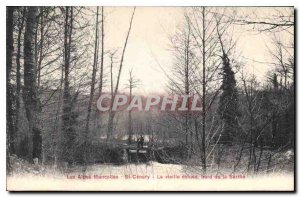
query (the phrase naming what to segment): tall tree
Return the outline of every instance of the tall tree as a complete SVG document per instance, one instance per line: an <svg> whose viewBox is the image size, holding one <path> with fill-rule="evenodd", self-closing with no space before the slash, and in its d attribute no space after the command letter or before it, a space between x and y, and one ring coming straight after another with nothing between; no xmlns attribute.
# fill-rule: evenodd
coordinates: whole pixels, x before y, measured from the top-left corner
<svg viewBox="0 0 300 197"><path fill-rule="evenodd" d="M113 94L112 99L113 101L118 91L119 87L120 79L123 66L123 63L127 46L128 41L131 30L133 19L135 11L136 8L135 7L132 13L128 30L124 44L121 57L117 79L116 85ZM109 139L112 137L113 127L114 119L116 112L111 110L110 109L109 115L108 125L107 132L107 139Z"/></svg>
<svg viewBox="0 0 300 197"><path fill-rule="evenodd" d="M18 133L19 120L20 112L20 103L21 97L20 99L21 93L21 56L22 38L25 20L25 17L26 7L20 7L19 10L20 15L19 20L18 27L17 46L16 65L16 133Z"/></svg>
<svg viewBox="0 0 300 197"><path fill-rule="evenodd" d="M194 55L191 29L191 25L189 19L187 15L185 15L186 19L183 25L174 36L171 37L170 41L172 45L172 50L174 57L175 61L174 65L172 69L172 77L168 76L170 83L170 89L172 93L182 94L192 96L190 95L195 94L195 72L197 65L197 60ZM174 120L178 120L179 123L182 124L183 131L179 131L184 134L185 146L187 150L187 154L188 158L190 158L193 146L193 130L191 126L191 116L190 105L187 109L182 115L182 117L176 117L179 115L169 114ZM191 103L190 96L187 100L188 105Z"/></svg>
<svg viewBox="0 0 300 197"><path fill-rule="evenodd" d="M41 133L42 135L41 118L41 107L39 97L37 84L36 69L34 48L35 46L35 37L37 25L37 15L38 11L37 7L29 7L28 12L24 37L24 84L23 95L26 112L27 119L29 124L29 130L32 135L32 157L41 160L42 148L42 138Z"/></svg>
<svg viewBox="0 0 300 197"><path fill-rule="evenodd" d="M137 87L137 86L139 82L139 80L135 78L133 74L132 73L132 68L129 72L129 77L127 86L129 89L129 103L131 102L132 98L132 90ZM131 144L132 142L132 110L129 110L128 113L128 143Z"/></svg>
<svg viewBox="0 0 300 197"><path fill-rule="evenodd" d="M99 95L103 94L102 93L103 83L103 75L104 59L104 9L102 5L101 12L101 54L100 71L99 88Z"/></svg>
<svg viewBox="0 0 300 197"><path fill-rule="evenodd" d="M6 86L7 98L6 96L7 102L6 114L7 120L7 147L8 145L7 149L11 155L15 153L15 129L13 121L14 119L14 110L13 105L14 99L13 86L11 82L12 63L13 57L13 52L14 48L13 43L14 43L13 36L14 22L13 17L15 8L13 7L7 7L6 10L6 25L7 23L6 32Z"/></svg>
<svg viewBox="0 0 300 197"><path fill-rule="evenodd" d="M91 111L92 103L94 96L95 85L97 68L98 62L99 43L98 29L99 21L98 23L99 11L99 7L97 7L96 15L96 19L95 36L94 53L94 59L93 63L92 74L90 94L88 106L88 109L86 121L86 129L85 127L87 134L89 130L89 124Z"/></svg>
<svg viewBox="0 0 300 197"><path fill-rule="evenodd" d="M222 92L220 96L219 106L218 108L218 112L223 122L223 131L220 139L220 143L231 143L234 135L235 137L237 133L238 123L237 119L240 114L238 104L238 92L236 86L235 74L232 69L228 55L229 52L232 47L230 46L226 46L230 49L227 50L225 49L224 42L222 39L222 36L228 27L228 22L225 24L227 27L221 27L220 22L221 18L217 19L217 28L216 28L221 48L222 53L221 57L222 61L222 73L221 71L222 79L222 83L221 88Z"/></svg>
<svg viewBox="0 0 300 197"><path fill-rule="evenodd" d="M222 143L228 143L232 142L232 138L236 135L237 127L238 127L237 118L239 117L238 102L238 92L237 92L235 76L230 65L230 61L226 54L224 53L222 57L223 69L222 75L223 75L222 85L221 86L222 92L220 96L218 111L224 123L224 126L220 141Z"/></svg>
<svg viewBox="0 0 300 197"><path fill-rule="evenodd" d="M76 137L76 133L75 131L74 124L75 118L73 112L73 106L76 99L76 95L72 98L71 94L69 74L71 69L70 70L71 56L72 42L73 20L73 7L66 7L65 10L64 45L64 79L63 102L63 111L62 120L63 124L62 128L64 135L64 142L62 149L63 149L62 154L63 160L70 164L74 162L74 145Z"/></svg>
<svg viewBox="0 0 300 197"><path fill-rule="evenodd" d="M202 152L201 157L203 168L203 172L205 175L206 171L206 92L207 87L206 70L206 61L207 63L206 54L206 31L207 33L206 26L206 21L205 19L206 15L205 11L206 13L205 7L203 7L201 12L202 16L202 36L203 36L201 40L202 42L202 73L203 71L202 78L202 105L203 109L202 114L202 143L201 141L202 147Z"/></svg>
<svg viewBox="0 0 300 197"><path fill-rule="evenodd" d="M202 104L201 123L201 139L199 135L198 128L194 130L196 130L196 139L201 141L198 142L201 156L201 161L203 168L203 173L206 173L207 150L212 140L211 134L212 130L219 130L214 122L213 113L211 107L216 100L216 98L219 93L220 88L218 83L215 82L219 80L217 73L221 65L216 55L219 50L219 42L216 30L216 24L213 19L216 12L215 8L200 7L198 8L193 8L189 14L188 13L188 18L190 21L192 29L192 35L195 45L197 48L194 53L197 57L199 64L198 68L196 72L197 76L198 87L196 92L202 100L201 106ZM194 126L198 126L197 122ZM199 121L196 118L195 121ZM211 119L211 121L207 121Z"/></svg>

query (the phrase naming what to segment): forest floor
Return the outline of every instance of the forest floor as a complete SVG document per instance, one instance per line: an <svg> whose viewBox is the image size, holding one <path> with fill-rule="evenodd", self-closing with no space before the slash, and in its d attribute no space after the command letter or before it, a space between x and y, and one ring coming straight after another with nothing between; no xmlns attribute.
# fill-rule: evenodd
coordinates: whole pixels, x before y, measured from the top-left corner
<svg viewBox="0 0 300 197"><path fill-rule="evenodd" d="M244 190L242 191L256 190L260 191L265 190L293 190L294 186L294 177L292 173L283 174L279 173L275 173L262 175L250 176L238 174L234 175L225 174L215 175L207 175L205 176L194 173L186 173L187 169L184 165L162 164L155 162L149 164L137 164L121 165L117 166L113 165L105 165L105 164L89 166L87 171L84 174L79 171L65 174L53 173L52 174L46 173L42 175L25 174L21 175L13 175L7 177L7 189L11 191L19 191L38 190L43 191L47 190L72 191L92 190L117 191L133 190L137 191L170 190L188 190L223 191Z"/></svg>
<svg viewBox="0 0 300 197"><path fill-rule="evenodd" d="M293 161L284 165L284 169L274 169L268 173L262 171L256 174L247 173L246 171L238 171L233 174L231 169L222 168L216 171L216 166L208 167L206 175L202 175L202 169L199 165L167 164L163 164L151 161L147 163L131 163L119 165L109 164L97 164L85 166L76 166L63 173L53 166L36 166L29 164L19 164L19 171L14 171L11 175L7 176L7 190L77 190L75 191L89 190L121 191L128 190L145 190L149 191L154 190L213 190L228 191L237 190L286 190L294 190L294 180ZM287 154L282 154L278 161L283 161ZM247 161L241 161L242 163Z"/></svg>

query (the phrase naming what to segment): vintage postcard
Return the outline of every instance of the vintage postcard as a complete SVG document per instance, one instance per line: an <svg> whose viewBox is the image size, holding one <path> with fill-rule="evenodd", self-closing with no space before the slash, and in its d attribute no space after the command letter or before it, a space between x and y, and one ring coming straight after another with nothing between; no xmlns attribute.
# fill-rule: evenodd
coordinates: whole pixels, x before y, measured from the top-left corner
<svg viewBox="0 0 300 197"><path fill-rule="evenodd" d="M7 153L7 191L295 191L295 43L295 7L150 7L26 6L10 7L6 8L6 81Z"/></svg>

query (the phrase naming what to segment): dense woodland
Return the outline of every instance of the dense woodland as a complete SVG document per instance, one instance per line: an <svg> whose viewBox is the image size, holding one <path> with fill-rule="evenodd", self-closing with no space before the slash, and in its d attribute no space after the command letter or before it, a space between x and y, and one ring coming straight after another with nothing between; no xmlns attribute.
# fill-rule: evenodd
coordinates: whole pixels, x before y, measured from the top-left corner
<svg viewBox="0 0 300 197"><path fill-rule="evenodd" d="M226 8L202 7L184 8L182 12L184 19L174 35L170 35L170 50L174 58L174 64L170 73L160 64L160 69L168 80L168 94L200 95L203 111L196 115L189 111L185 113L113 111L105 114L99 114L95 106L95 101L103 91L110 92L113 98L120 90L120 84L126 84L130 94L134 95L135 88L142 85L132 70L129 74L123 72L127 46L130 41L131 28L135 28L134 19L139 8L132 8L132 14L128 21L128 28L118 51L105 44L106 24L111 22L105 7L7 7L6 18L6 82L7 106L6 110L7 122L7 162L9 171L14 162L12 158L20 158L30 163L60 166L67 163L69 167L84 164L119 162L121 156L120 143L135 143L135 136L142 134L149 139L145 141L151 145L164 147L166 157L173 159L167 161L194 166L199 166L204 174L211 167L218 168L227 162L226 158L232 157L229 168L237 169L242 168L249 172L265 171L277 165L275 161L278 153L294 149L295 117L294 50L294 10L290 8L281 8L268 18L256 14L250 16L239 12L239 8ZM235 38L232 33L237 25L258 34L267 34L272 40L268 52L272 58L269 71L263 80L258 80L255 75L248 71L240 60ZM126 76L126 81L121 81L121 75Z"/></svg>

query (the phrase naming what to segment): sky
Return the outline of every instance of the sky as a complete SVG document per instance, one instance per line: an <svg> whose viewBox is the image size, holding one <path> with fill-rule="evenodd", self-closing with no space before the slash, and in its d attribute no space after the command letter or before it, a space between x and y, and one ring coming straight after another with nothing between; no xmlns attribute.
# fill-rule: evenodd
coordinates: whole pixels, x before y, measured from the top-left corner
<svg viewBox="0 0 300 197"><path fill-rule="evenodd" d="M173 64L173 58L170 49L170 45L169 36L174 34L183 21L184 7L137 7L134 17L131 32L126 51L120 84L120 91L125 90L125 84L127 83L129 70L132 69L135 77L140 80L140 84L135 91L142 94L159 93L165 92L168 81L160 67L161 65L168 74ZM236 49L239 55L237 58L245 63L245 67L246 71L255 75L260 80L264 80L266 73L270 68L269 63L258 63L261 62L271 62L270 56L268 52L268 45L270 48L270 34L259 34L256 32L250 31L244 26L236 26L234 36L237 41ZM105 45L112 50L117 49L121 52L129 25L130 18L133 10L133 7L105 7ZM237 8L243 13L251 13L255 10L259 17L271 16L276 12L274 8ZM116 71L114 74L117 75Z"/></svg>

